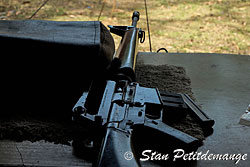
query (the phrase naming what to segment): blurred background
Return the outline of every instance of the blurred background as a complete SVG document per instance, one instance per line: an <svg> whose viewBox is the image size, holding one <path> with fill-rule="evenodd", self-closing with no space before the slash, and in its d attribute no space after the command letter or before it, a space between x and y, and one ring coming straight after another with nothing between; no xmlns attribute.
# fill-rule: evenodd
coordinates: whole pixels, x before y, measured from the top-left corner
<svg viewBox="0 0 250 167"><path fill-rule="evenodd" d="M152 51L155 52L160 48L165 47L169 52L208 53L222 53L250 55L250 0L146 0L152 45ZM131 24L131 15L134 10L141 12L141 18L138 26L146 31L146 39L145 43L139 46L139 51L149 51L149 46L147 25L145 7L145 0L56 0L0 0L0 20L24 20L28 19L43 20L70 21L101 21L105 26L110 25L127 25ZM118 46L120 38L115 36L116 47Z"/></svg>

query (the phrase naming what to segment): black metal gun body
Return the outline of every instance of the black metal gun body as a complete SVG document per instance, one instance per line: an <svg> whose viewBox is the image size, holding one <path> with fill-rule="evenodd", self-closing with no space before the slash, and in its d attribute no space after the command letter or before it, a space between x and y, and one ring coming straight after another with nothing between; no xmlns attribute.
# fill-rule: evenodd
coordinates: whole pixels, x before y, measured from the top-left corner
<svg viewBox="0 0 250 167"><path fill-rule="evenodd" d="M177 147L188 149L198 148L201 144L199 140L189 135L171 127L164 123L167 117L168 107L167 109L166 101L171 103L172 107L176 107L182 109L186 107L184 102L180 103L181 96L175 95L173 96L160 93L157 88L148 88L140 86L139 84L135 82L135 67L137 51L137 45L139 41L143 42L144 32L136 26L139 16L139 12L134 12L132 19L132 26L110 26L110 31L122 37L120 45L116 53L104 80L103 79L94 81L88 92L84 92L80 99L73 108L73 120L78 121L87 121L91 126L89 127L96 127L102 129L99 135L102 136L102 140L98 146L100 146L99 156L94 166L122 166L140 166L139 159L131 156L136 156L131 139L135 131L140 131L149 132L152 134L146 134L149 136L153 135L159 143L156 143L161 147L174 143L179 145Z"/></svg>

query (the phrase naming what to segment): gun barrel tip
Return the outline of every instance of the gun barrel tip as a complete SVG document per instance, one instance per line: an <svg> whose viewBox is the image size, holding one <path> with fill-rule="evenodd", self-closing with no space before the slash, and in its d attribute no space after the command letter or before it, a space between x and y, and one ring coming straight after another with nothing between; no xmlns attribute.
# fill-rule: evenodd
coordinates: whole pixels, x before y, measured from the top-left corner
<svg viewBox="0 0 250 167"><path fill-rule="evenodd" d="M139 19L140 13L138 11L134 11L133 14L132 19L133 21L134 17L137 17L139 21Z"/></svg>

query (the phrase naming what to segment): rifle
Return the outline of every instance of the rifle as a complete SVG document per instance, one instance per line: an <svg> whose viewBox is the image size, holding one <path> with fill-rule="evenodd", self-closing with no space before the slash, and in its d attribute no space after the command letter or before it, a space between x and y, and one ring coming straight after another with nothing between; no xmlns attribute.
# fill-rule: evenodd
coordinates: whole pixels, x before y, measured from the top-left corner
<svg viewBox="0 0 250 167"><path fill-rule="evenodd" d="M181 94L177 94L165 92L161 92L156 88L149 88L140 86L135 80L135 68L137 52L137 46L139 42L144 42L145 36L145 32L136 26L139 19L139 12L134 11L132 18L132 26L109 26L110 32L122 37L120 44L108 69L103 76L93 81L90 87L89 91L84 92L76 104L73 108L73 121L83 123L94 131L93 144L97 151L99 147L98 157L93 166L114 166L118 167L131 166L141 166L132 140L133 136L139 136L139 143L151 142L148 145L160 148L182 148L190 151L196 149L203 144L196 138L171 127L166 124L168 117L168 113L172 110L184 112L192 107L193 113L198 112L197 117L203 123L207 126L211 127L214 121L210 119L202 112L201 112L188 96L184 96ZM153 135L157 143L153 144L152 142L148 141L148 137L140 137L144 134Z"/></svg>

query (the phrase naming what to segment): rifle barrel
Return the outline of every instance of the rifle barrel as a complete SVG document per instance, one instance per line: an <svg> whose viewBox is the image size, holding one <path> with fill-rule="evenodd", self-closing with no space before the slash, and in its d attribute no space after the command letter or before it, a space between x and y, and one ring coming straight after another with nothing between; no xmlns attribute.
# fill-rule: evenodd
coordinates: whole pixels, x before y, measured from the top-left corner
<svg viewBox="0 0 250 167"><path fill-rule="evenodd" d="M131 82L135 81L135 68L137 52L137 47L139 39L138 35L140 30L136 27L139 20L139 12L135 11L133 14L132 19L132 26L127 26L124 30L124 27L120 30L125 33L121 33L122 35L122 39L116 53L115 58L116 59L118 59L120 63L120 66L117 75L115 76L116 80L121 80L121 79L130 81Z"/></svg>
<svg viewBox="0 0 250 167"><path fill-rule="evenodd" d="M135 27L137 26L137 23L139 20L140 13L137 11L136 10L133 14L132 19L132 26Z"/></svg>

